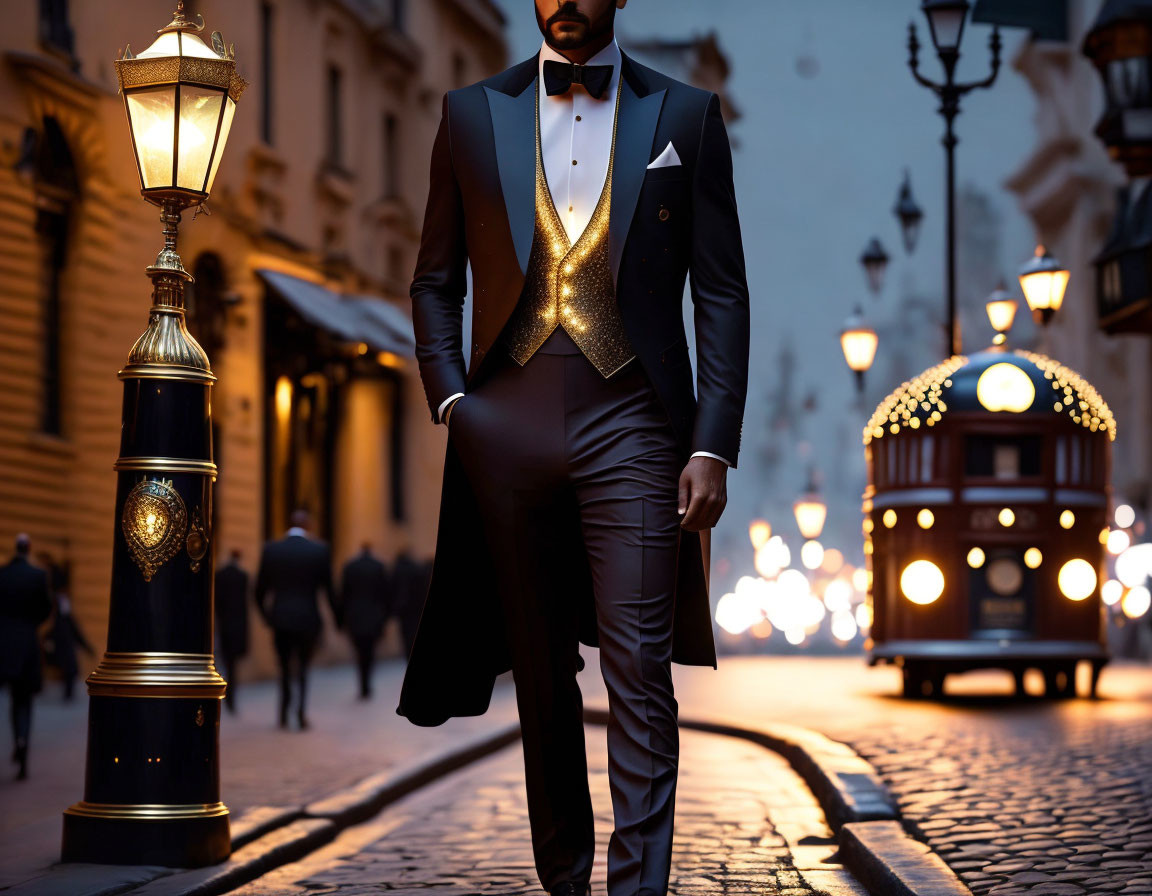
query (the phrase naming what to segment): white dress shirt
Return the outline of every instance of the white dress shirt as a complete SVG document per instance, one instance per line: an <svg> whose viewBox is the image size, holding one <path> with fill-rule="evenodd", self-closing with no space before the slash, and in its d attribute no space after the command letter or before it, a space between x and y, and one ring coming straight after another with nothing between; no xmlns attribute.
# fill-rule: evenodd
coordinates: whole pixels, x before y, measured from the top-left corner
<svg viewBox="0 0 1152 896"><path fill-rule="evenodd" d="M574 85L565 93L549 96L544 88L543 65L546 60L569 62L567 58L544 42L539 55L538 66L540 143L545 175L554 205L571 243L575 244L589 222L601 195L606 180L611 150L616 101L622 67L621 50L614 40L588 60L587 65L611 65L613 70L609 85L600 98L593 98L582 85ZM453 402L464 394L456 393L445 399L438 408L438 415L446 424ZM715 458L731 466L728 461L708 452L695 452L693 456L701 455Z"/></svg>

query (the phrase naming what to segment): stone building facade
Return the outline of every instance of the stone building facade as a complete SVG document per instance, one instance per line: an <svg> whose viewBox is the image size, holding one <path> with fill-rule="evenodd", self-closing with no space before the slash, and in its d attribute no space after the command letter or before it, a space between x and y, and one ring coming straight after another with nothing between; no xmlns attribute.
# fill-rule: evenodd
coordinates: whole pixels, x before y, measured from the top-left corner
<svg viewBox="0 0 1152 896"><path fill-rule="evenodd" d="M1099 326L1094 260L1106 243L1117 209L1117 189L1126 182L1123 169L1112 161L1093 131L1105 104L1099 75L1082 52L1083 41L1101 8L1101 0L1068 0L1063 6L1067 16L1062 39L1036 38L1024 42L1011 64L1028 82L1036 97L1034 120L1036 146L1006 183L1035 225L1038 239L1072 272L1063 304L1043 338L1041 349L1087 377L1108 401L1119 424L1113 455L1113 486L1117 503L1128 502L1148 513L1152 505L1152 347L1146 334L1107 335Z"/></svg>
<svg viewBox="0 0 1152 896"><path fill-rule="evenodd" d="M445 434L430 424L411 349L407 288L417 250L430 153L444 92L505 66L504 18L491 0L202 0L187 6L235 46L240 73L252 84L241 100L206 215L185 214L178 248L197 281L189 296L189 327L207 349L219 381L212 398L218 468L214 532L218 563L235 548L251 570L265 539L281 535L294 505L308 506L339 565L367 542L386 560L404 548L419 560L431 556ZM127 42L139 53L171 17L172 3L161 0L31 0L7 8L0 52L0 555L20 530L31 533L35 552L67 566L75 613L92 642L101 647L106 627L121 393L116 374L146 322L150 291L143 272L162 244L158 211L142 200L113 61ZM269 669L270 649L261 632L249 673Z"/></svg>

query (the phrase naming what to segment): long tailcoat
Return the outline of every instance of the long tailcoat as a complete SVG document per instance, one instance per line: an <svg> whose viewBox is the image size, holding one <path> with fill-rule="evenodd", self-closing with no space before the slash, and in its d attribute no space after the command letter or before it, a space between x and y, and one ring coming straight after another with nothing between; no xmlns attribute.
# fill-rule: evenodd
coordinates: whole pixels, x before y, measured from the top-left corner
<svg viewBox="0 0 1152 896"><path fill-rule="evenodd" d="M685 462L692 451L707 451L736 462L746 390L749 341L748 292L732 177L731 153L717 97L640 65L624 55L609 226L610 259L624 328L675 429ZM446 94L431 163L430 187L419 259L411 290L419 367L434 422L439 404L451 394L475 389L490 368L486 361L521 294L534 231L536 56L487 80ZM489 703L495 677L511 665L492 563L487 554L478 509L455 448L449 436L434 571L397 711L419 725L438 725L451 716L483 714ZM716 665L710 612L698 534L682 532L672 655L676 663ZM566 554L556 567L554 600L575 601L581 609L581 641L594 646L597 641L590 572L577 519L555 535ZM682 317L684 283L690 273L698 363L696 391ZM461 327L469 259L473 283L472 345L466 373ZM682 165L646 169L671 141Z"/></svg>

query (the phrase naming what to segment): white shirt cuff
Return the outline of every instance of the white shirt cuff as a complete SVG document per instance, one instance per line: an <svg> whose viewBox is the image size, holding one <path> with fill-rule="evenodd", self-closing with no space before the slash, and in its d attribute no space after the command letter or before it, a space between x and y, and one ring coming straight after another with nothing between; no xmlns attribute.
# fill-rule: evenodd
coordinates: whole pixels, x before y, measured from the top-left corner
<svg viewBox="0 0 1152 896"><path fill-rule="evenodd" d="M733 467L734 465L726 459L710 452L702 451L697 451L692 454L691 457L704 456L719 460L729 467Z"/></svg>
<svg viewBox="0 0 1152 896"><path fill-rule="evenodd" d="M449 396L439 405L437 413L439 422L443 423L447 423L444 416L445 411L453 402L459 398L464 397L464 393L457 392Z"/></svg>

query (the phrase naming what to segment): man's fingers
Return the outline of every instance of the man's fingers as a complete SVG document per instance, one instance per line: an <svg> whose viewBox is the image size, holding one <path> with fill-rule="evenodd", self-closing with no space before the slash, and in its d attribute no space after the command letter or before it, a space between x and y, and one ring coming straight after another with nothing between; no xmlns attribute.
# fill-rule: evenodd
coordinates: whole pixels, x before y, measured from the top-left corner
<svg viewBox="0 0 1152 896"><path fill-rule="evenodd" d="M681 522L682 527L690 531L699 531L703 529L715 527L726 505L726 496L720 492L706 492L701 489L695 489L692 494L692 498Z"/></svg>
<svg viewBox="0 0 1152 896"><path fill-rule="evenodd" d="M681 516L685 515L688 508L691 495L691 479L685 470L681 475L679 479L678 500L678 512Z"/></svg>

